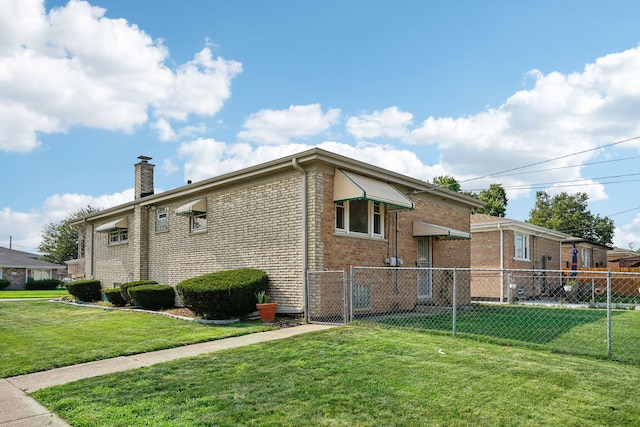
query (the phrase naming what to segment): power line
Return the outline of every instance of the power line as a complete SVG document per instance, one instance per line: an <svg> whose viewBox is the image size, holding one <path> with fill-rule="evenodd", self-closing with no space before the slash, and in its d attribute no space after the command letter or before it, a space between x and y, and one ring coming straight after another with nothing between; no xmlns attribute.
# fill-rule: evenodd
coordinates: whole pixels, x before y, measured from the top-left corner
<svg viewBox="0 0 640 427"><path fill-rule="evenodd" d="M618 162L640 158L640 156L631 156L633 157L628 157L617 159L606 160L595 162L589 162L580 164L563 166L551 168L533 170L533 171L520 172L511 174L505 174L501 175L495 174L493 176L505 177L509 176L513 176L543 172L566 169L595 165L609 163Z"/></svg>
<svg viewBox="0 0 640 427"><path fill-rule="evenodd" d="M640 206L638 207L632 208L627 210L618 212L608 215L607 216L609 217L622 214L625 213L631 212L636 210L640 210Z"/></svg>
<svg viewBox="0 0 640 427"><path fill-rule="evenodd" d="M461 181L459 182L462 183L477 180L494 176L501 175L508 172L512 172L518 170L558 160L570 157L605 148L613 146L640 139L640 135L635 137L599 146L589 149L553 158L537 162L527 165L517 167L494 173L482 176Z"/></svg>
<svg viewBox="0 0 640 427"><path fill-rule="evenodd" d="M640 181L640 179L636 179L615 181L587 182L585 181L600 179L606 179L640 175L640 173L636 173L632 174L629 174L605 177L589 178L584 178L573 180L557 181L527 184L509 186L501 188L508 190L529 190L553 186L556 188L601 185L635 182ZM480 189L470 189L464 191L472 191L470 192L486 190L486 188Z"/></svg>

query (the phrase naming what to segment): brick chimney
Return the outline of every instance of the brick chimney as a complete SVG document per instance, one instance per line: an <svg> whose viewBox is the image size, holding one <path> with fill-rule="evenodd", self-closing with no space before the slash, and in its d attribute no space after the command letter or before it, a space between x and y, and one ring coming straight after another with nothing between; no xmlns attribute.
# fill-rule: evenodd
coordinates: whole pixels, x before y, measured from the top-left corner
<svg viewBox="0 0 640 427"><path fill-rule="evenodd" d="M146 196L153 195L154 193L153 170L155 165L149 163L147 162L153 158L145 156L140 156L137 158L141 161L135 164L134 163L135 171L135 187L134 191L136 200Z"/></svg>

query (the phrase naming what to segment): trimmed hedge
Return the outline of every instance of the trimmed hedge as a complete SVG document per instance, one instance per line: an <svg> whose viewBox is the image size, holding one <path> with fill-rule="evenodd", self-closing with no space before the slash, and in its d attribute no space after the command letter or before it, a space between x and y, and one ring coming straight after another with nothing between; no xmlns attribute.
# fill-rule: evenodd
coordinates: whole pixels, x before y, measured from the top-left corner
<svg viewBox="0 0 640 427"><path fill-rule="evenodd" d="M32 280L27 282L25 286L25 290L55 290L63 282L55 279L44 279L42 280Z"/></svg>
<svg viewBox="0 0 640 427"><path fill-rule="evenodd" d="M104 294L107 300L115 306L118 307L123 307L127 304L125 300L122 296L119 288L109 288L104 290Z"/></svg>
<svg viewBox="0 0 640 427"><path fill-rule="evenodd" d="M128 291L136 305L146 309L155 310L170 308L175 305L175 291L172 286L163 284L149 284L145 285L140 285L128 288Z"/></svg>
<svg viewBox="0 0 640 427"><path fill-rule="evenodd" d="M256 269L244 268L236 270L230 270L207 274L184 280L176 285L176 290L181 299L183 304L197 315L211 319L226 319L243 316L254 311L256 302L255 293L267 290L268 278L266 272Z"/></svg>
<svg viewBox="0 0 640 427"><path fill-rule="evenodd" d="M158 282L150 280L136 280L138 281L125 282L120 285L120 291L123 298L126 302L126 304L132 304L133 302L131 297L128 291L130 288L142 285L157 284Z"/></svg>
<svg viewBox="0 0 640 427"><path fill-rule="evenodd" d="M12 282L6 279L0 279L0 289L3 289L9 286L10 286L11 283Z"/></svg>
<svg viewBox="0 0 640 427"><path fill-rule="evenodd" d="M86 279L67 283L66 287L69 293L77 299L81 301L89 302L102 300L102 292L100 280L90 279Z"/></svg>

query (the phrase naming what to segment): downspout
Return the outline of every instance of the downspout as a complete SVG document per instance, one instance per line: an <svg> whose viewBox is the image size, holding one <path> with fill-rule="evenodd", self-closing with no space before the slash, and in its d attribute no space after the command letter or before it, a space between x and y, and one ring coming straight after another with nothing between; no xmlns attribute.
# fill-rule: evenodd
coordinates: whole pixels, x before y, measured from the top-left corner
<svg viewBox="0 0 640 427"><path fill-rule="evenodd" d="M91 262L90 277L92 280L94 277L94 245L95 247L94 235L95 231L94 230L94 225L95 224L91 223L91 245L90 258ZM85 219L85 224L86 222L86 217ZM85 274L86 276L86 271Z"/></svg>
<svg viewBox="0 0 640 427"><path fill-rule="evenodd" d="M307 222L308 224L307 211L307 172L299 164L297 158L292 158L292 167L301 173L302 177L301 191L302 205L301 209L302 211L302 264L303 286L303 310L306 320L309 320L308 306L307 283L308 253L307 245L308 237Z"/></svg>

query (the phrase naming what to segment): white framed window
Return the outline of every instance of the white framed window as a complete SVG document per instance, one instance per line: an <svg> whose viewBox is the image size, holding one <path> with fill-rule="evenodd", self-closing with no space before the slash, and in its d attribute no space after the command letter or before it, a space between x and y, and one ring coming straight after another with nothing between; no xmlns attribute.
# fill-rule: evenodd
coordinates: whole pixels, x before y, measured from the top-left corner
<svg viewBox="0 0 640 427"><path fill-rule="evenodd" d="M515 233L515 259L520 260L524 260L529 261L529 253L530 255L529 246L529 236L525 234L519 233Z"/></svg>
<svg viewBox="0 0 640 427"><path fill-rule="evenodd" d="M109 245L115 245L125 243L129 242L128 241L128 229L121 229L119 230L111 231L109 234Z"/></svg>
<svg viewBox="0 0 640 427"><path fill-rule="evenodd" d="M166 207L156 209L155 222L155 228L156 232L169 230L169 209L170 208Z"/></svg>
<svg viewBox="0 0 640 427"><path fill-rule="evenodd" d="M28 269L27 274L27 279L28 281L35 280L42 280L51 279L52 277L52 270L50 269Z"/></svg>
<svg viewBox="0 0 640 427"><path fill-rule="evenodd" d="M367 200L353 200L351 201L344 201L336 202L336 217L335 226L336 232L351 234L372 236L377 237L384 237L384 207L381 203Z"/></svg>
<svg viewBox="0 0 640 427"><path fill-rule="evenodd" d="M207 228L207 217L206 213L201 213L196 215L192 215L190 218L190 228L192 233L205 232Z"/></svg>
<svg viewBox="0 0 640 427"><path fill-rule="evenodd" d="M587 248L582 248L581 251L581 266L584 267L591 267L590 250Z"/></svg>

